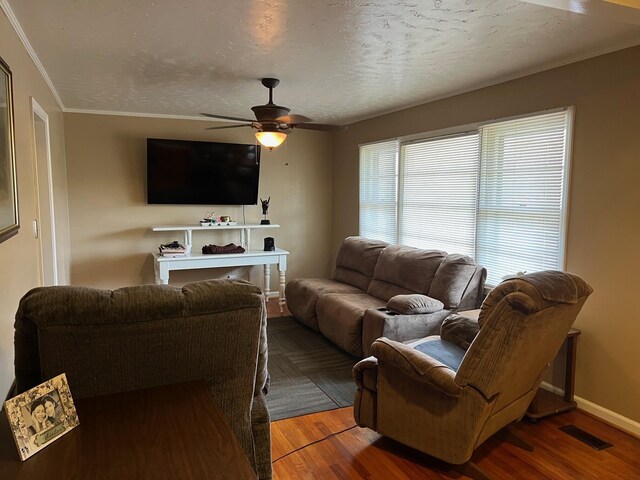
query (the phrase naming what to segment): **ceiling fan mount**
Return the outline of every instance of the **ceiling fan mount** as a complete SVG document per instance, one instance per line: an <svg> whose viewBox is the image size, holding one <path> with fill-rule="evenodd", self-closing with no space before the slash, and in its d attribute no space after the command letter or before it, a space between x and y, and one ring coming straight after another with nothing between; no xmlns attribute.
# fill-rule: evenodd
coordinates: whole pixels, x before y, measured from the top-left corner
<svg viewBox="0 0 640 480"><path fill-rule="evenodd" d="M216 127L211 127L207 130L234 128L249 126L261 132L279 132L285 134L281 141L283 141L289 131L295 128L328 131L344 130L346 127L325 124L309 123L311 119L305 116L301 115L290 114L291 109L285 106L276 105L273 101L273 89L280 84L280 79L268 77L261 79L261 84L269 89L269 96L268 103L251 107L256 119L257 120L205 113L201 114L212 118L242 122L246 123L236 125ZM260 142L260 136L257 135Z"/></svg>
<svg viewBox="0 0 640 480"><path fill-rule="evenodd" d="M275 119L289 115L290 109L286 107L277 105L273 103L273 89L280 83L279 79L273 78L263 78L261 81L262 85L269 89L269 99L267 104L255 106L251 108L258 122L271 122Z"/></svg>
<svg viewBox="0 0 640 480"><path fill-rule="evenodd" d="M262 78L261 81L262 85L271 90L279 85L280 81L279 79L275 78Z"/></svg>

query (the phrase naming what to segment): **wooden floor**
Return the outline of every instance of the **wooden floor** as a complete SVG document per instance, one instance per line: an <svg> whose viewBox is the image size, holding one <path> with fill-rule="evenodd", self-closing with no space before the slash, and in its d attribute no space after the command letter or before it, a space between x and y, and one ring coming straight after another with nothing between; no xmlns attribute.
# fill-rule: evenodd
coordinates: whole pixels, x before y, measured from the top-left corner
<svg viewBox="0 0 640 480"><path fill-rule="evenodd" d="M272 444L274 480L327 480L332 479L375 480L462 479L466 477L447 469L446 465L367 429L355 426L352 406L334 410L272 422ZM573 411L544 419L536 424L521 421L516 427L517 434L534 446L534 452L529 452L492 438L477 449L472 460L495 480L512 480L533 479L548 480L587 479L640 480L640 440L624 433L580 411ZM572 424L614 445L604 450L597 451L558 429L568 424ZM268 317L276 317L290 315L287 309L281 314L276 300L272 299L268 304Z"/></svg>
<svg viewBox="0 0 640 480"><path fill-rule="evenodd" d="M383 437L368 429L356 428L351 407L272 422L272 440L274 480L301 479L355 479L406 480L467 478L447 469L446 465ZM495 480L546 479L560 480L573 479L640 479L640 440L619 431L579 411L573 411L546 419L536 424L521 422L516 429L519 436L534 445L534 452L529 452L491 438L475 451L473 460ZM573 424L613 444L609 449L597 451L559 430L562 425Z"/></svg>

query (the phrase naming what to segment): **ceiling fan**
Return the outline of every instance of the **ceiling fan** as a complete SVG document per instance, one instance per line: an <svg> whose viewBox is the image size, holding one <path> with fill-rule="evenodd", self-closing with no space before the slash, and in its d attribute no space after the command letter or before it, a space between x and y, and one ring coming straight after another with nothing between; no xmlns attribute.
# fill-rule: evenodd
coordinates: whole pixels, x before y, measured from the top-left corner
<svg viewBox="0 0 640 480"><path fill-rule="evenodd" d="M261 144L272 149L283 143L288 133L295 128L326 131L333 131L346 130L345 126L332 125L315 123L309 123L311 119L302 115L290 114L290 108L273 104L273 90L280 82L278 78L261 78L262 85L269 89L269 99L267 104L251 107L257 120L205 113L200 114L209 117L219 119L246 122L236 125L206 128L209 130L245 127L251 127L257 130L256 137Z"/></svg>

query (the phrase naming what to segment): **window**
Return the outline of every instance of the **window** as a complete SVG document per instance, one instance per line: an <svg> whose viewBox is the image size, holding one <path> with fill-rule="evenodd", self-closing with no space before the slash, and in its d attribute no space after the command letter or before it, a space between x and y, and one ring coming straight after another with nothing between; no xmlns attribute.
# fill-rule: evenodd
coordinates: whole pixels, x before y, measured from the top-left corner
<svg viewBox="0 0 640 480"><path fill-rule="evenodd" d="M360 235L423 248L437 249L474 256L488 271L487 285L497 285L505 275L564 267L564 237L568 170L567 147L571 109L475 126L472 131L452 136L406 141L400 140L362 146L360 154Z"/></svg>
<svg viewBox="0 0 640 480"><path fill-rule="evenodd" d="M399 209L399 243L430 249L437 249L469 255L475 255L475 236L478 174L479 166L479 136L477 132L449 138L443 138L409 143L401 145L401 181Z"/></svg>
<svg viewBox="0 0 640 480"><path fill-rule="evenodd" d="M363 236L393 243L397 243L397 186L398 182L397 141L391 141L361 146L360 150L359 188L360 202L360 231Z"/></svg>

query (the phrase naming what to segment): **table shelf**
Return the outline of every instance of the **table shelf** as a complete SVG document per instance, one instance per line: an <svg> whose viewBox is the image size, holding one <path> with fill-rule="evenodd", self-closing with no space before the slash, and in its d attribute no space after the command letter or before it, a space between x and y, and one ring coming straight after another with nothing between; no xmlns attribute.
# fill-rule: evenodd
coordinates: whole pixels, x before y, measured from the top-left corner
<svg viewBox="0 0 640 480"><path fill-rule="evenodd" d="M251 230L256 229L268 229L279 228L280 224L270 224L266 225L258 224L236 224L234 225L209 225L205 226L197 225L167 225L151 226L150 229L155 232L166 232L175 231L184 233L184 245L188 253L192 252L193 238L193 231L203 231L212 232L224 230L241 230L241 246L247 250L249 249L250 243Z"/></svg>

